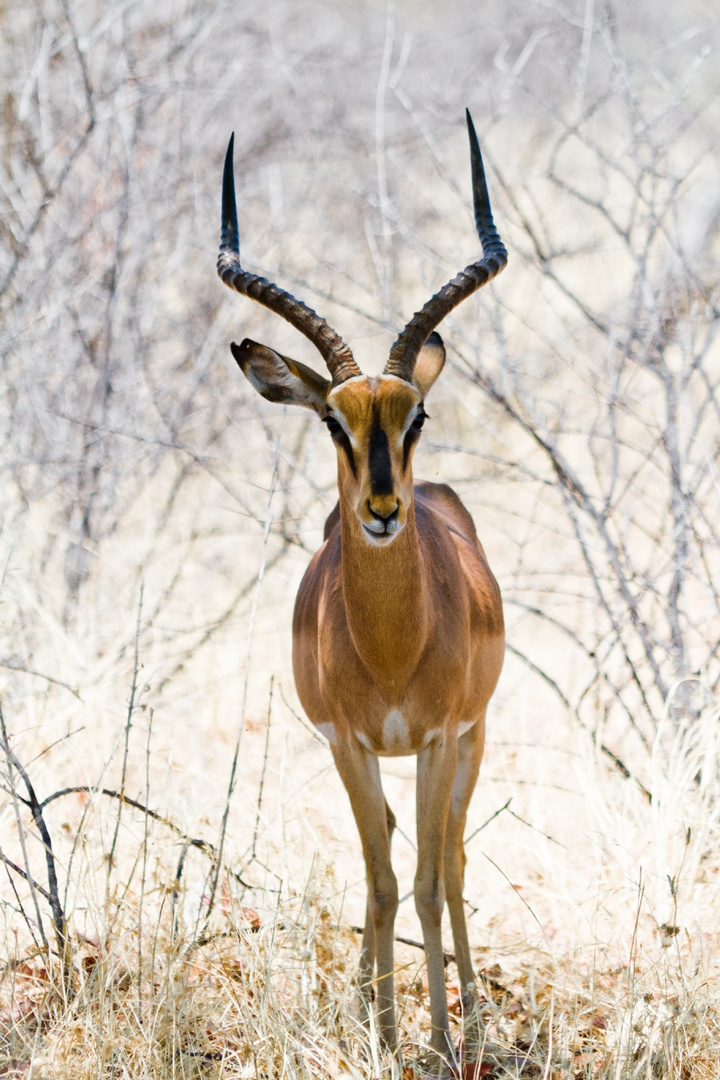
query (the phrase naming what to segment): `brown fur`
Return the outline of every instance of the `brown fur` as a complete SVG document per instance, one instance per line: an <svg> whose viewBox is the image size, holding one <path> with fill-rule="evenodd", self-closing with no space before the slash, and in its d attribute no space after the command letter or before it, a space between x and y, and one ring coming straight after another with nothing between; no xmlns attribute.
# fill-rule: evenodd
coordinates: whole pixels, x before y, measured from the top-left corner
<svg viewBox="0 0 720 1080"><path fill-rule="evenodd" d="M465 859L463 837L467 807L476 782L484 744L485 711L500 674L505 644L500 594L470 516L455 493L446 485L412 481L412 457L423 400L443 366L444 352L438 336L418 357L415 385L393 376L357 377L335 386L266 348L245 341L239 359L246 375L263 396L304 405L330 420L337 447L339 502L326 521L323 545L312 559L299 589L293 620L293 663L298 694L309 719L326 732L358 826L367 868L368 902L361 958L361 994L368 1009L373 983L377 988L379 1029L387 1046L396 1047L393 983L393 925L399 897L389 855L394 819L381 791L378 754L415 753L418 758L417 810L418 852L415 898L423 929L430 993L433 1048L451 1053L440 925L445 899L449 907L464 1006L470 1010L477 1000L462 900ZM387 438L392 474L391 493L374 494L369 467L371 430L379 424Z"/></svg>

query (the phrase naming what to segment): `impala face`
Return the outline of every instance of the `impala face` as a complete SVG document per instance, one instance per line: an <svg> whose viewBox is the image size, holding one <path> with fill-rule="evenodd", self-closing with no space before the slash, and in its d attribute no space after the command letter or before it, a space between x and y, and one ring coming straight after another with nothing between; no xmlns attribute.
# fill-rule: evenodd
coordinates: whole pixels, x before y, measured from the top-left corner
<svg viewBox="0 0 720 1080"><path fill-rule="evenodd" d="M426 416L421 395L417 388L393 376L381 376L377 378L350 379L329 394L323 419L337 448L339 487L361 525L365 537L372 545L384 546L392 542L404 527L412 496L412 455Z"/></svg>
<svg viewBox="0 0 720 1080"><path fill-rule="evenodd" d="M233 354L246 377L258 392L270 401L304 406L316 412L328 429L338 454L338 480L341 497L355 515L362 529L362 535L369 544L380 547L389 545L404 528L413 495L412 458L426 417L424 399L444 365L445 351L438 333L433 333L419 353L411 382L390 373L371 378L359 372L337 386L302 364L246 339L240 346L232 345Z"/></svg>

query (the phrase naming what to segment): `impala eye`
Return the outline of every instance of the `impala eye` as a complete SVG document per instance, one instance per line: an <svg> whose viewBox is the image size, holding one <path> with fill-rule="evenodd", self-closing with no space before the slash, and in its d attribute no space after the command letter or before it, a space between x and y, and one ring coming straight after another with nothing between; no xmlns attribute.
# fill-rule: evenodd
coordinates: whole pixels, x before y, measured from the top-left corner
<svg viewBox="0 0 720 1080"><path fill-rule="evenodd" d="M342 430L341 424L331 416L327 416L322 419L332 436L339 434Z"/></svg>
<svg viewBox="0 0 720 1080"><path fill-rule="evenodd" d="M422 428L426 418L427 418L427 414L423 411L420 411L416 416L412 422L411 427L414 430L419 432Z"/></svg>

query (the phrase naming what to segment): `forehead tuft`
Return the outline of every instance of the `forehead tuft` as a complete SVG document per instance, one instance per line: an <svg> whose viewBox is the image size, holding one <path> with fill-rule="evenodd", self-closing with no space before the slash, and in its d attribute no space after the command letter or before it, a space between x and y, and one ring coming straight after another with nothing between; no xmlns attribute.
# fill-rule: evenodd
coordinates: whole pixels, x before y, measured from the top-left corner
<svg viewBox="0 0 720 1080"><path fill-rule="evenodd" d="M375 377L366 376L362 379L350 380L331 390L327 400L331 408L335 408L343 414L351 428L355 428L372 423L373 416L377 416L382 426L403 425L411 409L419 403L421 396L414 386L394 376L382 375Z"/></svg>

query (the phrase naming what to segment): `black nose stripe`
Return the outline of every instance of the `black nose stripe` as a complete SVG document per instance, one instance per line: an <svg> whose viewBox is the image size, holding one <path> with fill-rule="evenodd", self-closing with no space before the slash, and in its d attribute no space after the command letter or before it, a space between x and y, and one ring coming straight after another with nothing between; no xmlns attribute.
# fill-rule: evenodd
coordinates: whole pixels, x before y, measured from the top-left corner
<svg viewBox="0 0 720 1080"><path fill-rule="evenodd" d="M392 468L387 434L380 424L378 416L374 415L369 440L369 469L371 493L378 496L392 495L393 489Z"/></svg>

